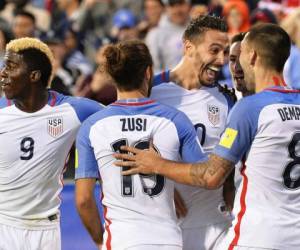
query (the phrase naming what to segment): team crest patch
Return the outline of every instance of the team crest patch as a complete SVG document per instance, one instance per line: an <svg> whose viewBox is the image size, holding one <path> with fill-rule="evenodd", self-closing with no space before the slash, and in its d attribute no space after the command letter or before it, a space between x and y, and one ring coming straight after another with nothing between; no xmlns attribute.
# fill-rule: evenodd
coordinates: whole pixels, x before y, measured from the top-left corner
<svg viewBox="0 0 300 250"><path fill-rule="evenodd" d="M59 136L63 133L63 118L61 117L55 117L47 119L47 131L49 135L55 138Z"/></svg>
<svg viewBox="0 0 300 250"><path fill-rule="evenodd" d="M208 104L207 107L208 118L210 122L214 125L217 125L220 121L220 110L218 106L214 105Z"/></svg>

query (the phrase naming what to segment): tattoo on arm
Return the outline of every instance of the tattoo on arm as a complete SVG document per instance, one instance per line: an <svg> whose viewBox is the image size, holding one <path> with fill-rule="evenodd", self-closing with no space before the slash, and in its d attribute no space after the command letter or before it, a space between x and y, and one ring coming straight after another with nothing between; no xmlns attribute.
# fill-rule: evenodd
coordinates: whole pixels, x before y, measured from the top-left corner
<svg viewBox="0 0 300 250"><path fill-rule="evenodd" d="M221 185L225 180L228 175L231 171L234 165L233 163L216 155L212 154L207 162L203 163L201 163L193 164L190 169L190 176L194 185L200 186L206 188L215 188Z"/></svg>

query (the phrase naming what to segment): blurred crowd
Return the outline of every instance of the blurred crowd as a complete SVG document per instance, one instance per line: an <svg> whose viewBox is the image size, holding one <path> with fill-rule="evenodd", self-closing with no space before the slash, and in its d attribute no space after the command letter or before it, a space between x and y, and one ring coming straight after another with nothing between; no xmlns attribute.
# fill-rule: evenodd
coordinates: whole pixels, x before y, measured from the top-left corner
<svg viewBox="0 0 300 250"><path fill-rule="evenodd" d="M300 88L300 71L298 67L300 63L300 0L264 0L260 1L252 0L245 1L241 0L0 0L0 66L2 62L6 43L14 38L27 37L38 37L49 45L55 56L55 76L53 80L52 88L62 93L77 96L84 96L108 104L116 100L116 92L111 78L101 72L102 50L108 44L130 39L140 39L145 41L149 48L154 61L154 73L173 68L179 62L183 54L182 45L182 35L189 21L196 16L208 14L222 16L227 22L229 28L228 32L229 38L240 32L246 32L250 26L260 22L267 22L280 24L289 34L293 42L291 54L284 71L286 83L295 88ZM227 62L218 78L220 82L233 86Z"/></svg>

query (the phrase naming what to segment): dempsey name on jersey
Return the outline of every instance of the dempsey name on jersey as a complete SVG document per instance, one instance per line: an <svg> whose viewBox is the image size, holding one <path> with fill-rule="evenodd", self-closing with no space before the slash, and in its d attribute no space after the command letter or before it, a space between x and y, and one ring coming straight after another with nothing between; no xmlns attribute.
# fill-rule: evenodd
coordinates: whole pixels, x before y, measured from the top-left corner
<svg viewBox="0 0 300 250"><path fill-rule="evenodd" d="M300 108L296 106L288 106L290 107L286 107L278 108L277 110L283 122L284 121L295 120L299 120L300 118Z"/></svg>

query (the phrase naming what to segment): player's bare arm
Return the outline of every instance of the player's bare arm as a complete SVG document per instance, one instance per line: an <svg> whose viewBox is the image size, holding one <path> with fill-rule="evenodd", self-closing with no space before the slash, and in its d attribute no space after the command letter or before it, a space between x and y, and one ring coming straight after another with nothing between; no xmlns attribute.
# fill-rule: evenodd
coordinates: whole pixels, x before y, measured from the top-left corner
<svg viewBox="0 0 300 250"><path fill-rule="evenodd" d="M128 175L140 173L147 174L158 174L163 175L177 182L185 184L198 186L210 189L215 189L221 186L234 167L234 163L213 154L209 158L208 162L191 164L187 163L180 163L162 159L151 146L149 150L141 150L131 147L125 146L121 149L127 151L133 154L116 154L114 155L116 159L125 161L116 161L115 165L122 167L130 167L130 169L122 172L124 175Z"/></svg>
<svg viewBox="0 0 300 250"><path fill-rule="evenodd" d="M94 196L94 190L96 179L91 179L85 178L87 179L78 179L75 184L76 186L75 194L76 204L77 209L82 221L89 232L94 242L98 245L100 250L103 242L103 230L101 224L100 216L99 215L98 210Z"/></svg>

